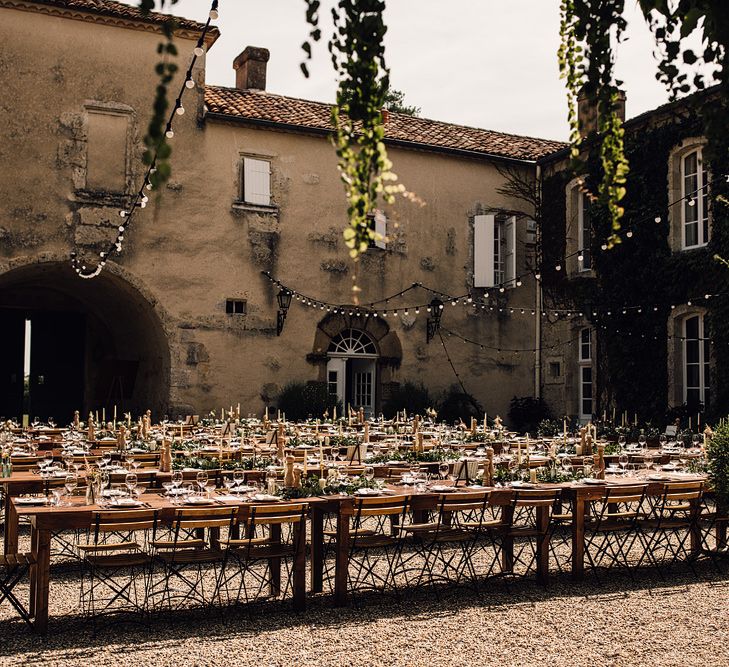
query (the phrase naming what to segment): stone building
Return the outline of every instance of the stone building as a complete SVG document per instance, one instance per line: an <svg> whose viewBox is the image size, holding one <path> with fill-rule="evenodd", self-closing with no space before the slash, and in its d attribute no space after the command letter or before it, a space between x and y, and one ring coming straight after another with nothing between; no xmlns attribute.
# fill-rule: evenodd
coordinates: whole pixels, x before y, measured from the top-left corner
<svg viewBox="0 0 729 667"><path fill-rule="evenodd" d="M544 327L542 369L543 395L548 404L583 420L602 415L620 422L625 411L629 422L650 421L660 426L678 416L691 417L696 425L698 412L711 416L724 415L729 407L729 389L725 324L728 312L729 274L713 255L727 256L727 240L722 228L726 214L719 195L725 195L727 165L713 164L706 138L706 121L716 100L715 88L693 95L624 121L625 140L630 166L621 244L610 251L603 247L611 229L605 211L593 204L581 185L584 181L594 191L599 175L592 137L596 119L581 99L582 132L588 140L584 155L588 172L574 178L564 149L539 160L543 205L541 214L544 308L549 325Z"/></svg>
<svg viewBox="0 0 729 667"><path fill-rule="evenodd" d="M381 313L348 307L339 313L293 301L281 335L277 336L277 290L262 270L308 297L332 304L351 305L354 274L364 303L380 300L418 282L450 295L473 295L443 309L442 327L484 345L483 349L446 336L448 352L466 387L491 414L506 412L512 396L534 396L540 388L538 353L541 326L534 278L535 238L532 208L505 186L515 178L534 182L536 160L563 148L561 143L459 126L390 113L386 123L388 149L398 177L417 198L403 199L379 212L374 223L386 234L355 266L349 259L340 234L346 222L346 205L330 140L329 106L267 92L265 48L245 48L235 62L235 87L206 85L204 57L198 60L184 102L186 113L175 120L171 181L138 212L125 235L124 248L95 280L80 280L69 266L70 252L92 253L116 238L119 213L142 182L142 143L156 83L154 72L163 17L141 15L131 6L93 0L0 0L0 257L1 415L18 415L23 409L23 375L29 371L30 414L67 420L73 409L153 410L155 414L201 413L240 402L243 413L260 413L289 381L324 382L345 402L378 413L392 388L407 380L424 383L434 394L456 381L439 339L426 342L426 308L434 295L419 288L378 307ZM182 20L176 33L182 70L203 26ZM208 34L207 48L214 48L217 30Z"/></svg>

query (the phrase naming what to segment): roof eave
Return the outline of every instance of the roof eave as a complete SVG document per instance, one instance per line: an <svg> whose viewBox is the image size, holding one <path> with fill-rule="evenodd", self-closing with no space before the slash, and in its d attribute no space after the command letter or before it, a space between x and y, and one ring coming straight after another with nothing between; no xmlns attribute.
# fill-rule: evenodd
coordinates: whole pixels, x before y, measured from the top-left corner
<svg viewBox="0 0 729 667"><path fill-rule="evenodd" d="M489 153L422 143L390 138L385 138L385 144L403 149L424 151L488 161L519 165L535 165L538 158L518 158ZM206 110L204 118L218 121L274 129L281 131L319 136L328 136L332 135L332 130L328 129L298 125L276 121L239 116L225 113Z"/></svg>

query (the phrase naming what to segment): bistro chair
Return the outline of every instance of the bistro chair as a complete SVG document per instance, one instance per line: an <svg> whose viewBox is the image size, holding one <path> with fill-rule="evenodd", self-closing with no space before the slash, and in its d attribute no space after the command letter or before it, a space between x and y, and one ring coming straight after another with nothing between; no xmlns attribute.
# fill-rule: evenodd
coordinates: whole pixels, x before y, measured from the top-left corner
<svg viewBox="0 0 729 667"><path fill-rule="evenodd" d="M536 489L512 489L513 494L510 507L504 511L504 525L501 530L502 550L502 574L516 575L515 565L523 566L525 577L532 571L538 571L537 564L538 558L546 542L550 538L552 514L562 491L558 488Z"/></svg>
<svg viewBox="0 0 729 667"><path fill-rule="evenodd" d="M614 567L623 566L634 583L635 579L630 559L630 552L637 539L645 550L646 542L641 523L646 517L644 507L647 484L606 486L602 497L591 502L591 516L585 520L585 552L591 569L600 584L598 568L605 567L609 570Z"/></svg>
<svg viewBox="0 0 729 667"><path fill-rule="evenodd" d="M222 602L223 592L228 602L238 604L255 602L266 597L285 597L291 591L295 610L303 610L305 606L305 569L307 503L276 504L243 507L238 514L236 531L232 531L227 538L220 539L219 543L223 553L223 559L216 585L216 598ZM283 563L285 572L285 588L281 592L281 567Z"/></svg>
<svg viewBox="0 0 729 667"><path fill-rule="evenodd" d="M690 539L692 535L700 542L698 520L701 512L704 489L704 481L687 481L664 483L659 499L649 517L643 521L641 526L646 534L646 547L639 562L639 566L645 557L654 566L661 579L666 580L660 562L668 561L668 567L676 563L683 556L695 577L699 578L693 562L697 555L692 553Z"/></svg>
<svg viewBox="0 0 729 667"><path fill-rule="evenodd" d="M29 611L17 596L14 589L25 576L36 564L35 557L30 553L18 553L12 554L0 555L0 600L0 604L6 600L13 606L20 616L32 629L33 625Z"/></svg>
<svg viewBox="0 0 729 667"><path fill-rule="evenodd" d="M478 581L473 562L473 554L478 541L489 538L493 544L492 529L500 525L500 521L492 518L487 512L490 494L489 490L476 492L444 493L439 496L434 520L423 523L412 523L402 527L402 531L411 537L414 548L413 553L406 558L404 565L415 559L422 559L422 564L415 583L417 588L424 579L433 587L437 582L458 584L467 578L478 591Z"/></svg>
<svg viewBox="0 0 729 667"><path fill-rule="evenodd" d="M397 578L404 570L402 554L406 532L402 530L410 509L410 495L394 495L381 497L359 497L355 499L349 534L349 547L347 571L347 588L352 595L368 591L392 592L398 600L400 596ZM325 554L338 547L336 530L325 530L324 534L329 540Z"/></svg>
<svg viewBox="0 0 729 667"><path fill-rule="evenodd" d="M148 613L148 600L153 560L147 549L148 542L153 541L158 515L157 510L109 510L95 513L88 543L78 545L83 564L80 599L82 610L93 618L95 632L97 616L128 611L146 620Z"/></svg>
<svg viewBox="0 0 729 667"><path fill-rule="evenodd" d="M177 509L169 527L169 534L163 539L157 537L150 543L155 562L161 566L161 578L153 581L150 597L155 600L153 607L156 611L163 607L169 610L178 610L195 603L208 607L215 601L215 583L218 579L217 566L222 564L224 557L218 543L219 530L227 527L229 535L235 526L237 507L204 507ZM157 536L163 535L164 525L159 520L154 532ZM212 583L213 592L209 597L205 594ZM212 581L208 576L212 567Z"/></svg>

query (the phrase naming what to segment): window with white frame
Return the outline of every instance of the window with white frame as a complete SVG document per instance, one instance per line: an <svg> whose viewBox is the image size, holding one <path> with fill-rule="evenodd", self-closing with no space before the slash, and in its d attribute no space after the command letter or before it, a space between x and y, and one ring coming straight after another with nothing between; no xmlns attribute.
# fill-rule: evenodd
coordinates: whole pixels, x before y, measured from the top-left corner
<svg viewBox="0 0 729 667"><path fill-rule="evenodd" d="M593 412L593 378L591 329L585 328L580 331L578 360L579 368L579 411L581 420L587 420L591 419Z"/></svg>
<svg viewBox="0 0 729 667"><path fill-rule="evenodd" d="M697 314L686 317L682 323L683 353L683 395L684 403L693 409L702 406L708 408L710 400L710 344L709 337L706 333L704 315Z"/></svg>
<svg viewBox="0 0 729 667"><path fill-rule="evenodd" d="M370 228L375 232L375 238L370 241L369 247L372 248L374 247L382 249L386 249L387 222L387 218L384 212L378 209L374 213L370 215L368 220Z"/></svg>
<svg viewBox="0 0 729 667"><path fill-rule="evenodd" d="M271 193L271 164L270 160L243 156L241 192L243 202L249 204L267 206L272 206Z"/></svg>
<svg viewBox="0 0 729 667"><path fill-rule="evenodd" d="M591 203L589 197L583 191L577 190L577 197L578 237L578 255L579 271L590 271L592 268L592 256L591 252L592 238ZM580 263L579 257L583 257Z"/></svg>
<svg viewBox="0 0 729 667"><path fill-rule="evenodd" d="M689 249L704 246L709 242L709 221L708 176L703 161L701 147L686 154L681 158L681 195L683 200L682 219L682 248Z"/></svg>
<svg viewBox="0 0 729 667"><path fill-rule="evenodd" d="M493 287L497 286L514 287L516 280L516 264L517 260L516 241L516 216L486 215L474 215L474 287Z"/></svg>

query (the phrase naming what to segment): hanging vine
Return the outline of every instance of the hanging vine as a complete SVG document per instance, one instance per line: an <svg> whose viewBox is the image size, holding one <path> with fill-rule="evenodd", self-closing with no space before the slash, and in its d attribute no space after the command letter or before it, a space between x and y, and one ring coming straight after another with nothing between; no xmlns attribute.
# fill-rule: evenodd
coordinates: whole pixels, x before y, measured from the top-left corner
<svg viewBox="0 0 729 667"><path fill-rule="evenodd" d="M332 109L332 122L335 128L334 140L341 179L344 184L348 205L349 224L343 235L351 257L355 259L379 238L370 219L380 197L387 203L393 203L395 194L405 190L397 181L384 142L385 133L382 114L389 85L389 72L385 61L384 36L387 30L383 17L385 0L340 0L332 10L334 30L328 44L331 61L339 81L336 104ZM302 46L307 58L311 58L311 41L320 40L319 0L305 0L307 6L306 19L311 28L309 39ZM308 69L305 62L301 65L303 73L308 76Z"/></svg>
<svg viewBox="0 0 729 667"><path fill-rule="evenodd" d="M614 48L621 40L626 24L623 14L624 0L562 0L560 7L560 44L558 55L561 78L566 80L571 153L575 172L585 171L581 161L583 142L578 111L578 98L584 95L597 114L597 128L600 139L600 155L602 174L596 193L591 191L583 184L586 194L604 206L610 214L611 230L606 242L610 248L621 242L619 234L624 209L621 203L626 191L625 185L629 168L625 153L622 123L619 113L619 87L622 82L614 79Z"/></svg>

